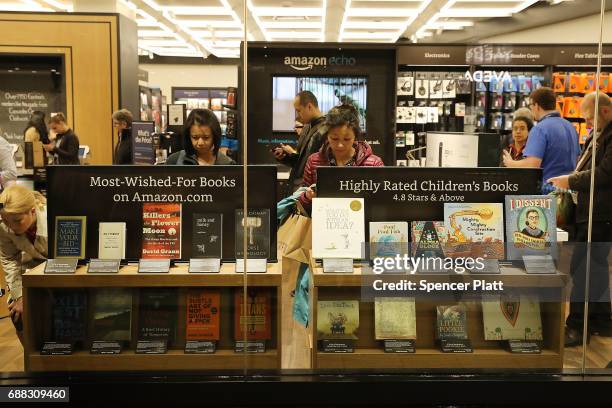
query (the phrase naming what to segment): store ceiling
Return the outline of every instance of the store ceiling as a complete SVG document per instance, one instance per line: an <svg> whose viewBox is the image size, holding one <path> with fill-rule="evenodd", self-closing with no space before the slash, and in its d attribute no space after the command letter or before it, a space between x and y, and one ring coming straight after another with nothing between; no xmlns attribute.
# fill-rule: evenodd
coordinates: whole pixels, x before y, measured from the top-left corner
<svg viewBox="0 0 612 408"><path fill-rule="evenodd" d="M495 27L508 29L521 20L521 16L530 13L530 22L538 24L538 15L548 16L548 23L576 17L575 13L568 13L570 4L576 10L583 4L595 14L599 1L593 0L295 0L291 1L275 0L117 0L120 7L128 8L135 14L138 25L139 45L141 52L165 56L187 56L198 57L212 55L222 58L237 58L240 53L240 43L244 36L243 27L246 13L247 37L250 41L364 42L393 43L400 41L427 42L456 37L473 40L478 34L480 26L487 27L487 35L495 35ZM70 11L81 9L78 0L49 0L0 0L0 10L25 11ZM470 33L462 37L460 33Z"/></svg>

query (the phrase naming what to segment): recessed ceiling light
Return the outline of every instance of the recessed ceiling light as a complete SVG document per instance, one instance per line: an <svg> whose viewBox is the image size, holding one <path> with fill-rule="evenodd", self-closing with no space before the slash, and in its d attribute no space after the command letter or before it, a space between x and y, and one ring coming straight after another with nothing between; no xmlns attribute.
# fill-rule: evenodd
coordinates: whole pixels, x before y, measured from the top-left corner
<svg viewBox="0 0 612 408"><path fill-rule="evenodd" d="M14 69L15 71L19 71L21 69L19 67L15 67Z"/></svg>
<svg viewBox="0 0 612 408"><path fill-rule="evenodd" d="M9 69L8 72L10 73L15 72L11 69Z"/></svg>
<svg viewBox="0 0 612 408"><path fill-rule="evenodd" d="M35 74L38 72L36 70L32 70L31 73Z"/></svg>

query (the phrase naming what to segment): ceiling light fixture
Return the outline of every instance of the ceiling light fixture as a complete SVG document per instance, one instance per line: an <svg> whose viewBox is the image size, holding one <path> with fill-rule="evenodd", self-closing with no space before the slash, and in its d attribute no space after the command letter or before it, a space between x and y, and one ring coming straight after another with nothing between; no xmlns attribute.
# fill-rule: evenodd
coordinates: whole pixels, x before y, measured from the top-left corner
<svg viewBox="0 0 612 408"><path fill-rule="evenodd" d="M325 42L326 40L325 32L327 13L327 0L323 0L322 9L321 28L320 26L321 31L320 36L320 42Z"/></svg>
<svg viewBox="0 0 612 408"><path fill-rule="evenodd" d="M338 42L342 42L344 33L345 27L351 6L351 0L346 0L343 16L339 32Z"/></svg>

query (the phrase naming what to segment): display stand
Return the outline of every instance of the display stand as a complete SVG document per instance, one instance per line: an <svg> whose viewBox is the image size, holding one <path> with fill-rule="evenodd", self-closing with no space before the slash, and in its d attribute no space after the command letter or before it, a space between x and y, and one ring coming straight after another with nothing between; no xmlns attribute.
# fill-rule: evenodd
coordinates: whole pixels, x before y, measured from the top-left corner
<svg viewBox="0 0 612 408"><path fill-rule="evenodd" d="M498 368L559 369L563 368L564 328L566 306L564 302L540 302L544 341L541 354L512 354L497 341L484 341L482 313L480 306L471 301L467 311L468 334L473 347L473 353L451 354L443 353L436 344L434 336L436 323L436 302L416 301L416 318L417 336L415 353L386 353L383 342L375 339L374 302L360 302L360 321L354 353L325 353L319 350L317 341L313 342L313 368L326 369L392 369L437 368L453 369L466 368ZM355 268L354 273L349 275L325 273L319 268L315 268L313 276L314 285L313 302L315 306L318 300L337 300L361 298L362 285L381 278L375 275L362 275L361 268ZM502 267L501 274L490 275L491 279L502 280L506 288L549 288L558 295L557 299L564 299L567 276L559 273L547 275L528 275L522 269ZM402 275L396 279L426 279L431 282L447 282L452 280L455 276L431 275ZM466 282L482 279L487 275L471 275L467 274L461 277ZM317 327L317 309L313 307L313 327Z"/></svg>
<svg viewBox="0 0 612 408"><path fill-rule="evenodd" d="M44 263L23 275L23 297L25 310L41 312L24 314L24 355L26 371L135 371L241 369L247 367L251 369L279 369L281 361L281 272L279 264L269 264L267 272L247 276L248 287L273 287L272 308L272 339L266 342L266 352L245 355L234 351L234 336L233 332L234 316L232 289L238 290L244 286L245 274L235 274L235 264L224 262L219 273L211 274L190 274L186 265L172 267L167 274L139 274L136 265L123 266L117 274L88 274L86 265L78 267L76 273L68 275L44 275ZM91 338L82 348L76 349L69 355L42 355L41 350L52 321L49 292L50 288L85 288L89 290L102 287L127 288L178 287L178 318L176 339L165 354L136 354L138 326L138 293L134 291L132 314L132 342L119 354L90 354ZM186 294L187 288L204 287L219 288L221 295L221 306L220 339L217 343L215 353L185 354Z"/></svg>

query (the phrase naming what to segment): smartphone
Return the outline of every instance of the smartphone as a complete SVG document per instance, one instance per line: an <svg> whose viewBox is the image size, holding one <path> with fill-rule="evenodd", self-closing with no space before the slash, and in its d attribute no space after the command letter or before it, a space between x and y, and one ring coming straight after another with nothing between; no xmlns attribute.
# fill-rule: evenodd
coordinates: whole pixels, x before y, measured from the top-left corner
<svg viewBox="0 0 612 408"><path fill-rule="evenodd" d="M316 184L313 184L309 186L310 189L315 192L317 191Z"/></svg>

